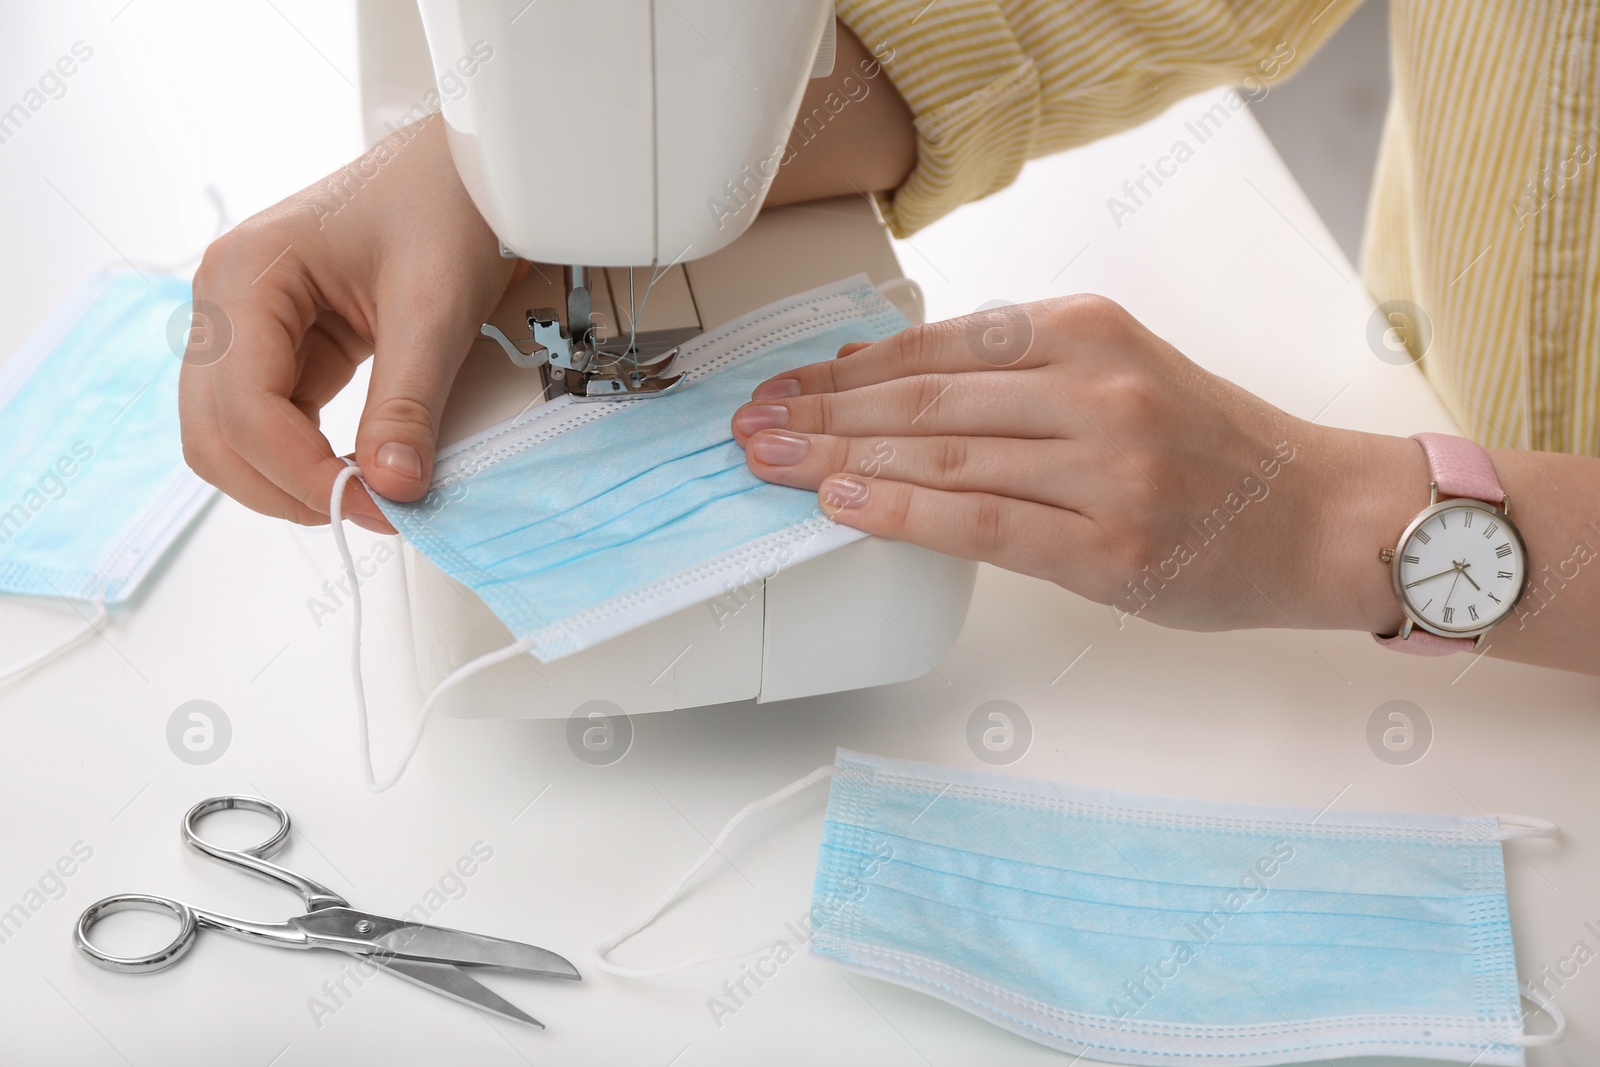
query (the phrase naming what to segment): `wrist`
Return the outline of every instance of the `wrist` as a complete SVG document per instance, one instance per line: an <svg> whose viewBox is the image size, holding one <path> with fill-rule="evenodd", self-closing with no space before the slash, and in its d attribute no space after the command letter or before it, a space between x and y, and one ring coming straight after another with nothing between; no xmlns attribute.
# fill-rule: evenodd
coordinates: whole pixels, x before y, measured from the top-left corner
<svg viewBox="0 0 1600 1067"><path fill-rule="evenodd" d="M1380 559L1381 548L1393 548L1404 526L1428 504L1428 466L1422 449L1411 439L1346 430L1319 428L1312 452L1319 457L1322 477L1316 480L1310 507L1316 536L1307 540L1314 547L1305 560L1303 582L1312 599L1312 614L1322 628L1363 630L1380 634L1394 634L1405 618L1393 588L1390 566Z"/></svg>

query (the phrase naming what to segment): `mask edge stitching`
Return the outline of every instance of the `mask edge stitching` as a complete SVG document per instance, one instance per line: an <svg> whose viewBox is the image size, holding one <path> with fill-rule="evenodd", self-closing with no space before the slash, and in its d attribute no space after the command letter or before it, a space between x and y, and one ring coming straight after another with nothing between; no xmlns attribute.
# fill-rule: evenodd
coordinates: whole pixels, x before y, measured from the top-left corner
<svg viewBox="0 0 1600 1067"><path fill-rule="evenodd" d="M1460 844L1478 846L1500 845L1500 841L1467 832L1473 817L1461 816L1441 816L1461 823L1460 829L1410 827L1344 826L1306 822L1255 820L1232 816L1209 816L1157 810L1148 811L1064 797L1059 800L999 787L951 782L949 791L971 799L994 800L1024 804L1066 814L1093 814L1145 825L1167 825L1240 830L1307 832L1325 836L1374 836L1408 840L1422 840L1440 844ZM900 775L876 767L878 774L885 784L929 788L931 783L927 780ZM1373 812L1365 815L1380 815L1385 813Z"/></svg>
<svg viewBox="0 0 1600 1067"><path fill-rule="evenodd" d="M877 970L942 990L1028 1028L1069 1040L1072 1034L1051 1031L1039 1022L1006 1014L998 1004L986 1004L981 998L985 993L1013 1009L1093 1032L1120 1034L1132 1032L1155 1038L1207 1038L1224 1039L1289 1037L1292 1030L1319 1029L1372 1023L1482 1030L1485 1020L1454 1016L1415 1014L1402 1016L1367 1013L1339 1016L1325 1016L1281 1023L1207 1025L1138 1021L1109 1025L1096 1020L1114 1018L1051 1007L945 963L894 949L864 943L853 946L813 947L813 952L834 958L849 966ZM1471 1040L1464 1035L1460 1042L1404 1041L1406 1045L1479 1048L1485 1039ZM906 970L920 967L944 975L947 981L968 986L968 993ZM1213 1058L1236 1056L1238 1052L1182 1053L1163 1051L1157 1054ZM857 958L857 953L880 957L901 965L897 968ZM1151 1049L1108 1048L1113 1051L1150 1054ZM1490 1039L1490 1043L1507 1050L1518 1047L1498 1039ZM1264 1050L1246 1055L1273 1055L1275 1050ZM1342 1044L1371 1044L1379 1038ZM1511 1019L1500 1019L1499 1026L1511 1027ZM820 933L814 946L824 939Z"/></svg>
<svg viewBox="0 0 1600 1067"><path fill-rule="evenodd" d="M163 486L151 500L127 525L117 539L93 565L97 568L105 564L116 566L117 601L123 599L141 584L143 579L172 546L181 532L216 491L184 465L174 469ZM110 602L114 596L108 586L96 594ZM151 542L140 552L132 542L142 538ZM160 550L152 552L150 546L160 542ZM169 531L174 531L171 538L164 536Z"/></svg>

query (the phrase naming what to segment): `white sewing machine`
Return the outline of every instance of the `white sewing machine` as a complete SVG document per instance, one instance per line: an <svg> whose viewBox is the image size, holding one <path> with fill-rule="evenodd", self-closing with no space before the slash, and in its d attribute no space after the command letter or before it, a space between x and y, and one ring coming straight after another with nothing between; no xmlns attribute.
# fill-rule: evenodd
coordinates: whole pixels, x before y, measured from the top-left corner
<svg viewBox="0 0 1600 1067"><path fill-rule="evenodd" d="M441 427L441 441L454 441L521 411L550 386L597 402L647 404L673 384L671 360L676 343L775 299L863 271L916 323L922 320L921 294L903 278L882 225L861 197L758 212L810 77L832 72L834 22L830 0L418 0L455 164L473 201L501 239L503 252L537 264L503 301L457 378ZM446 697L449 712L470 717L564 717L598 697L634 714L748 699L771 701L903 681L933 670L959 634L971 595L976 565L903 544L870 537L820 558L751 580L719 598L550 664L508 662L476 676ZM481 601L406 546L405 572L418 679L425 692L459 665L512 640ZM369 137L386 115L405 117L407 27L399 4L364 0L362 32ZM661 273L638 322L631 317L653 266ZM602 42L578 70L573 55L588 41Z"/></svg>

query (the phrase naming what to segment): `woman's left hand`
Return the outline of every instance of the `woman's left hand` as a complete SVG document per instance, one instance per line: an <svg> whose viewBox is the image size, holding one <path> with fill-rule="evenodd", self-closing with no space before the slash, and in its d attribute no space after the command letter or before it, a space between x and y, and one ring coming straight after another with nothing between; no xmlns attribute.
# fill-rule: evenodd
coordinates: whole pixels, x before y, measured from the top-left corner
<svg viewBox="0 0 1600 1067"><path fill-rule="evenodd" d="M753 473L770 482L817 490L825 512L844 525L1047 579L1095 600L1167 625L1204 630L1256 626L1395 628L1401 616L1376 553L1420 506L1412 497L1428 481L1419 448L1407 440L1325 428L1293 417L1192 363L1108 299L1081 295L1004 308L910 329L875 344L845 346L838 359L793 370L761 384L731 422Z"/></svg>

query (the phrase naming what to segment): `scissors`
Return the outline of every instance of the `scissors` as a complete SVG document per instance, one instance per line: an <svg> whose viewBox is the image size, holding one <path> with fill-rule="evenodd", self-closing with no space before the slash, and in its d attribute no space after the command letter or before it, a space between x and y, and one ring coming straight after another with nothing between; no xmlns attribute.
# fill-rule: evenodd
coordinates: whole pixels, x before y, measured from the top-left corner
<svg viewBox="0 0 1600 1067"><path fill-rule="evenodd" d="M461 967L484 967L576 980L582 976L568 960L545 949L521 943L357 911L346 900L319 883L268 861L288 840L291 824L287 811L270 801L250 796L218 796L196 803L182 819L181 833L186 844L202 854L294 889L304 901L306 913L281 922L258 922L224 916L165 897L133 893L113 895L88 906L80 916L75 933L76 946L96 964L121 973L150 973L171 966L193 947L199 927L213 928L239 938L295 949L329 949L367 958L392 974L450 998L543 1029L542 1024L470 977ZM175 939L163 948L144 956L122 957L103 952L89 940L89 931L102 917L130 909L172 914L181 924ZM275 832L262 843L242 849L224 849L201 838L195 824L209 813L238 808L271 816L279 823Z"/></svg>

